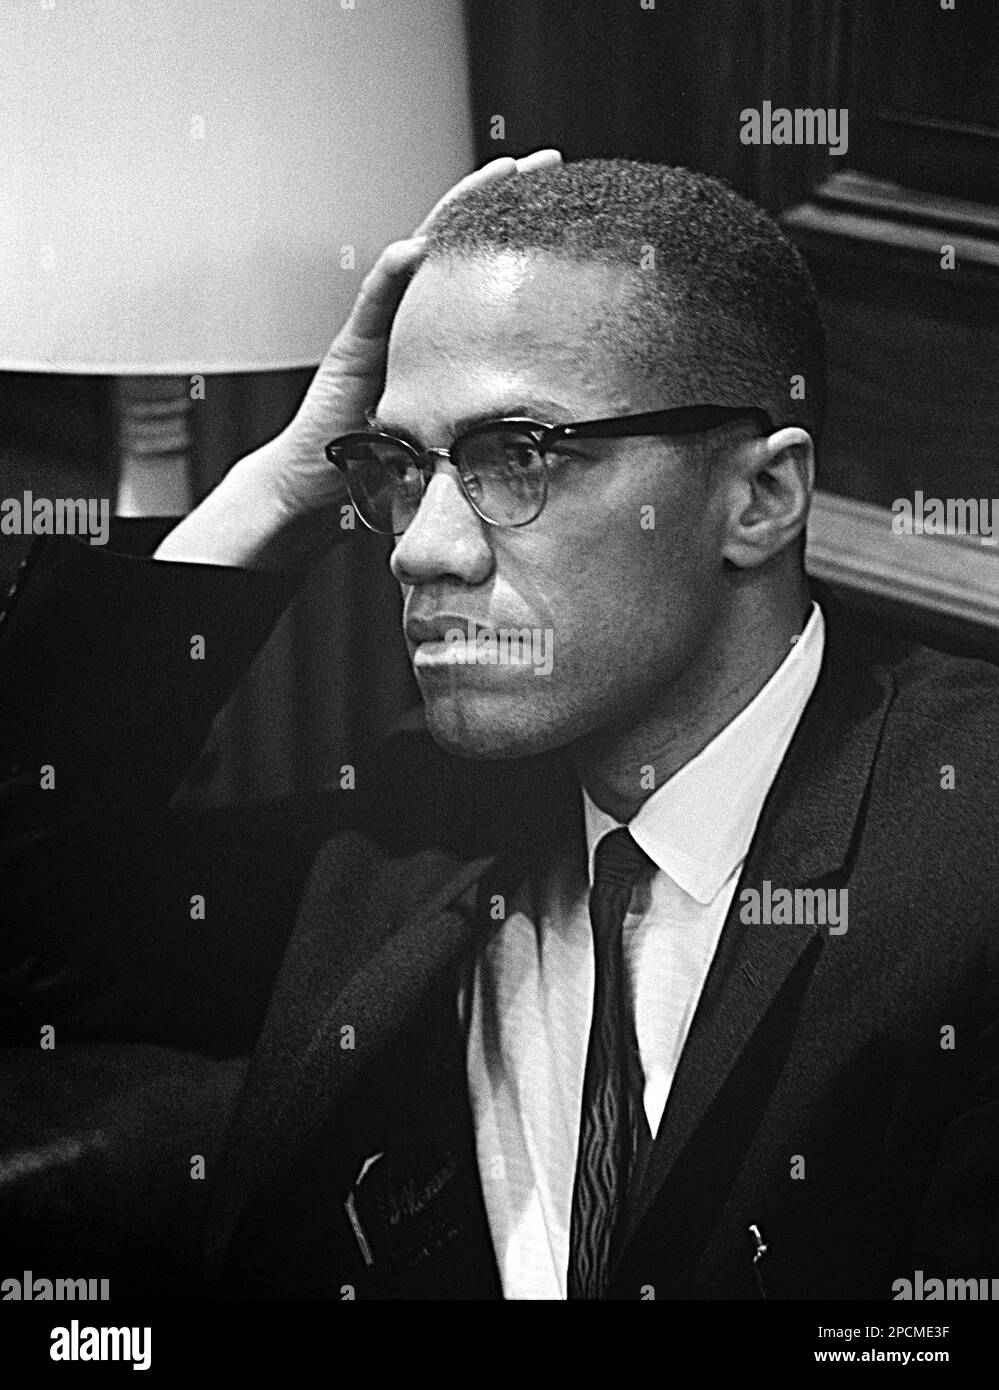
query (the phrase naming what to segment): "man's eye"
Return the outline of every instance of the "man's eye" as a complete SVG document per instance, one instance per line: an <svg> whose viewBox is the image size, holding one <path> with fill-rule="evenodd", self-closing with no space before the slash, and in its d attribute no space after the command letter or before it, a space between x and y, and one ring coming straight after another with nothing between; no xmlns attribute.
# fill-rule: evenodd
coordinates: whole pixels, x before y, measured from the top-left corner
<svg viewBox="0 0 999 1390"><path fill-rule="evenodd" d="M549 471L562 467L570 463L587 463L586 455L568 445L561 445L546 451L545 456L545 464Z"/></svg>

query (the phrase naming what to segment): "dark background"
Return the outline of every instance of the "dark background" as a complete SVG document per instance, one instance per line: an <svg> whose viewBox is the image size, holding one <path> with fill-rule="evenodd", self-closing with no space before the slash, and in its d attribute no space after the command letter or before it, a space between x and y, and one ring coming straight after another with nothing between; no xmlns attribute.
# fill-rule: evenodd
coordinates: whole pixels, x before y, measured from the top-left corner
<svg viewBox="0 0 999 1390"><path fill-rule="evenodd" d="M999 10L994 0L959 0L952 12L929 0L660 0L649 9L638 0L467 0L477 160L554 144L570 158L615 155L685 164L718 174L783 219L809 258L820 288L830 333L831 407L819 482L828 491L886 506L920 487L929 495L990 497L999 493ZM321 566L283 621L266 654L220 721L191 788L200 796L240 800L331 782L416 698L397 627L398 602L382 543L365 534ZM113 387L103 379L0 373L0 492L7 497L27 487L53 495L113 495ZM304 371L209 378L194 412L197 490L207 491L233 461L278 431L292 414L311 374ZM739 112L769 100L774 106L849 109L849 152L837 159L820 147L742 145ZM903 626L957 650L995 651L998 634L895 608L882 598L866 603L878 623ZM11 570L28 542L1 537L0 570ZM942 271L940 247L957 247L958 270ZM855 596L865 603L862 573ZM493 138L501 115L504 139Z"/></svg>

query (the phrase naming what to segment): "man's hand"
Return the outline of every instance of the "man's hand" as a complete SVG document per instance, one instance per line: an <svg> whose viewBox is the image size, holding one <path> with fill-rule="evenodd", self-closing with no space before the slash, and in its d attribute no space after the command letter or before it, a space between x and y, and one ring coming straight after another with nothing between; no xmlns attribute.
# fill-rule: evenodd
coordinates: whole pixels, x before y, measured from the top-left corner
<svg viewBox="0 0 999 1390"><path fill-rule="evenodd" d="M349 316L332 343L292 421L277 437L236 464L212 493L166 537L154 556L159 559L278 570L305 570L328 550L339 524L338 510L348 498L342 475L324 458L324 445L339 434L364 427L366 414L377 402L383 383L390 327L405 288L424 255L427 229L441 208L452 199L496 179L562 161L558 150L540 150L520 159L504 156L465 176L441 198L410 238L389 244L366 276Z"/></svg>

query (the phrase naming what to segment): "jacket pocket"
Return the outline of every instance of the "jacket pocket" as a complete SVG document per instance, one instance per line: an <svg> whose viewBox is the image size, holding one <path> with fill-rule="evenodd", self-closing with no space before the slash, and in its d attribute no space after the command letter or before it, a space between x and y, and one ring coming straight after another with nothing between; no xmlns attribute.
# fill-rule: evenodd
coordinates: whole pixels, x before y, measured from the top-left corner
<svg viewBox="0 0 999 1390"><path fill-rule="evenodd" d="M918 1165L901 1173L789 1239L768 1233L766 1222L758 1222L767 1250L756 1263L754 1283L759 1297L804 1300L816 1298L891 1299L893 1281L906 1275L911 1262L910 1254L916 1217L931 1174L927 1165ZM753 1241L746 1235L747 1259L751 1261Z"/></svg>

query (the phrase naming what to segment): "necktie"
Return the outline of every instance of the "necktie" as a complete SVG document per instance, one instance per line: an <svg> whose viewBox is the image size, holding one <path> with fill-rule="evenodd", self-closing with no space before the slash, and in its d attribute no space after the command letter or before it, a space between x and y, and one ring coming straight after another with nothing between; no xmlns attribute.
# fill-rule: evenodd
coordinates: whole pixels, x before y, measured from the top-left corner
<svg viewBox="0 0 999 1390"><path fill-rule="evenodd" d="M637 1047L626 994L622 940L623 924L633 885L653 864L623 826L605 835L597 846L589 906L594 945L595 978L592 1021L585 1067L580 1133L571 1211L568 1292L569 1299L599 1299L606 1289L615 1237L619 1235L628 1183L644 1145L651 1138L643 1108Z"/></svg>

